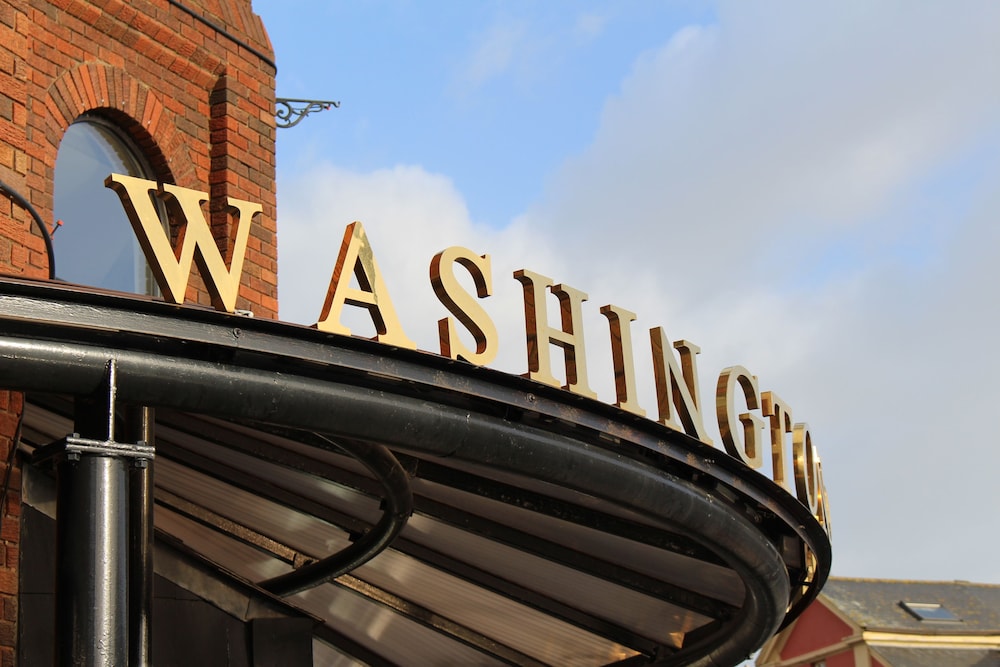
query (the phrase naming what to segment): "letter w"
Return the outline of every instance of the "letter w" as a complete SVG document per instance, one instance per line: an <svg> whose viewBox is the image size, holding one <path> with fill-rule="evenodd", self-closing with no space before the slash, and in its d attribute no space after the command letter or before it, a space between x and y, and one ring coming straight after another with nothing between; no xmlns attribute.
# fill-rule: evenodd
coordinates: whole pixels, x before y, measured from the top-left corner
<svg viewBox="0 0 1000 667"><path fill-rule="evenodd" d="M232 245L231 257L228 268L206 221L201 206L210 197L205 193L168 184L158 186L155 182L119 174L110 174L104 184L118 194L144 254L158 284L166 299L178 304L183 303L191 270L192 260L196 263L216 309L231 312L235 310L252 217L263 210L261 205L228 197L227 205L236 212L235 233L231 234ZM180 230L176 250L171 246L170 240L151 197L153 193L176 205L185 224Z"/></svg>

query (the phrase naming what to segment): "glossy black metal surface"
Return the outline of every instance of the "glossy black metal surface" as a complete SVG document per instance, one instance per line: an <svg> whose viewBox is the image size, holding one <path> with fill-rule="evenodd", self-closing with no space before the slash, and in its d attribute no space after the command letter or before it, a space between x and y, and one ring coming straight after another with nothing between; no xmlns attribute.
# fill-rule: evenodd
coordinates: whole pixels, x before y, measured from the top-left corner
<svg viewBox="0 0 1000 667"><path fill-rule="evenodd" d="M62 458L58 464L57 604L56 630L57 644L57 664L113 667L127 662L128 644L127 602L128 596L128 516L120 510L127 508L128 459L122 457L86 453ZM77 402L75 429L83 437L114 440L114 431L108 427L109 404L105 401L80 398Z"/></svg>
<svg viewBox="0 0 1000 667"><path fill-rule="evenodd" d="M721 452L661 426L606 405L519 378L424 353L393 349L368 341L329 335L299 326L243 318L145 300L13 281L0 284L0 376L6 388L73 395L93 393L110 358L117 362L122 400L253 424L262 432L286 432L310 447L326 448L349 442L358 448L384 447L405 462L408 477L541 512L557 521L567 518L624 533L664 535L645 538L681 556L734 571L745 588L738 604L715 602L701 592L650 582L653 594L708 615L712 622L686 635L682 646L657 646L621 630L607 631L652 661L662 658L673 664L731 664L739 661L806 605L823 584L831 561L829 539L804 507L779 487ZM643 575L616 572L595 558L481 519L462 519L452 507L419 493L414 505L426 515L477 531L493 531L499 540L626 587L643 588ZM453 571L505 595L536 599L539 607L600 632L604 622L588 621L526 589L489 579L488 573L454 562ZM450 561L393 534L401 549L442 565ZM806 549L816 557L814 571L803 564ZM386 513L401 516L400 505Z"/></svg>

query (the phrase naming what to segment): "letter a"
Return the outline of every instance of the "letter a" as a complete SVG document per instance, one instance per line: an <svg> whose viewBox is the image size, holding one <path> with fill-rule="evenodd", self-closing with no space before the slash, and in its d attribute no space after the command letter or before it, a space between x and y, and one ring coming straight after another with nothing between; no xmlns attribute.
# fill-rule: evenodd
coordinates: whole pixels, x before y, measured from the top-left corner
<svg viewBox="0 0 1000 667"><path fill-rule="evenodd" d="M340 322L340 314L345 304L366 308L376 328L378 341L384 343L410 349L416 349L416 344L405 335L392 304L363 227L360 222L353 222L346 228L337 262L331 280L319 320L315 326L322 331L347 335L351 334L351 330ZM360 289L349 286L351 270L357 279Z"/></svg>
<svg viewBox="0 0 1000 667"><path fill-rule="evenodd" d="M263 210L261 205L228 197L228 206L237 212L233 237L231 258L228 269L202 211L201 204L209 199L207 193L167 184L158 188L155 182L119 174L110 174L104 184L118 194L155 279L166 299L178 304L183 303L191 270L192 260L196 263L216 309L232 313L235 309L252 218ZM173 248L150 196L158 190L165 199L175 204L186 223L179 234L177 251Z"/></svg>

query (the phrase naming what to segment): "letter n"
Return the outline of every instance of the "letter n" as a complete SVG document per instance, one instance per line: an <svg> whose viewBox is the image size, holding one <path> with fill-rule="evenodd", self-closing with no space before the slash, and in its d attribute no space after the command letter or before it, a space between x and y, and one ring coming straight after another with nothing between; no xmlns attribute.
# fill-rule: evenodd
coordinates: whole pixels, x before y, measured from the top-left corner
<svg viewBox="0 0 1000 667"><path fill-rule="evenodd" d="M672 428L685 432L707 444L713 444L704 426L699 405L698 382L695 357L701 350L695 345L685 340L677 341L672 345L680 353L681 363L679 367L662 327L650 328L650 334L660 423ZM676 408L680 422L673 416L673 408Z"/></svg>

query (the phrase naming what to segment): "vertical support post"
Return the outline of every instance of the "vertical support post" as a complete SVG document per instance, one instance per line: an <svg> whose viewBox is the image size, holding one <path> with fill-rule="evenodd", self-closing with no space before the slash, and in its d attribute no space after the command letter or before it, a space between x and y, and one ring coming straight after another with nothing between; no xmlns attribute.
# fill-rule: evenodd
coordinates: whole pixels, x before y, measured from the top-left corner
<svg viewBox="0 0 1000 667"><path fill-rule="evenodd" d="M126 588L124 584L126 546L123 520L114 509L125 499L125 461L106 456L82 455L79 461L64 461L59 466L57 554L57 664L108 667L124 664L126 641L125 625L119 615L126 605Z"/></svg>
<svg viewBox="0 0 1000 667"><path fill-rule="evenodd" d="M127 603L127 531L124 509L127 498L126 486L128 461L124 458L99 454L83 453L76 456L67 456L58 464L57 491L57 616L56 620L57 664L70 666L110 667L127 663L127 628L124 613ZM82 436L104 440L113 440L113 431L109 433L109 422L114 420L107 400L76 399L74 429Z"/></svg>
<svg viewBox="0 0 1000 667"><path fill-rule="evenodd" d="M152 634L153 566L152 554L153 532L153 460L138 459L130 466L128 477L128 498L129 566L128 579L129 657L128 666L133 667L147 667L151 666ZM154 445L153 408L129 405L125 411L124 434L126 441Z"/></svg>

